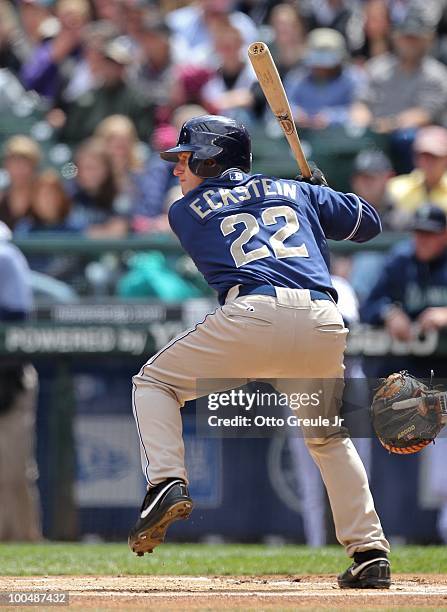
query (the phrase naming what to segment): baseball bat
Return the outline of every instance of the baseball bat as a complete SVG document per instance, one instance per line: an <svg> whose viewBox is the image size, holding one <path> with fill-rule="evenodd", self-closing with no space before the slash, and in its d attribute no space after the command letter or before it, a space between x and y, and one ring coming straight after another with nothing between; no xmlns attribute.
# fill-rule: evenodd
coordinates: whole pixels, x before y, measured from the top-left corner
<svg viewBox="0 0 447 612"><path fill-rule="evenodd" d="M261 87L269 105L273 113L280 124L295 157L302 175L308 179L311 175L311 171L303 151L293 118L289 103L280 77L277 68L267 45L262 42L253 42L248 49L248 55Z"/></svg>

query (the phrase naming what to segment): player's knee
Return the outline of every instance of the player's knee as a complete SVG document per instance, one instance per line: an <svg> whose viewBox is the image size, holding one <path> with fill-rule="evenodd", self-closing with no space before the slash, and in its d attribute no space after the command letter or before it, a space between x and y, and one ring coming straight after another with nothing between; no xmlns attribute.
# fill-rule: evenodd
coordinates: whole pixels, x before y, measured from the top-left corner
<svg viewBox="0 0 447 612"><path fill-rule="evenodd" d="M132 377L132 382L135 388L146 387L152 385L156 385L159 379L156 375L155 371L153 369L150 365L145 365L138 373Z"/></svg>
<svg viewBox="0 0 447 612"><path fill-rule="evenodd" d="M136 374L132 377L132 381L134 389L145 388L152 386L157 384L158 378L155 373L151 365L147 364Z"/></svg>
<svg viewBox="0 0 447 612"><path fill-rule="evenodd" d="M305 443L307 447L309 450L314 447L320 446L327 443L329 439L326 437L314 437L310 438L305 438Z"/></svg>
<svg viewBox="0 0 447 612"><path fill-rule="evenodd" d="M143 369L137 374L132 377L133 388L135 397L137 397L141 391L145 394L149 391L161 392L168 395L175 397L176 401L178 399L175 391L169 380L165 380L164 374L151 365L145 365Z"/></svg>

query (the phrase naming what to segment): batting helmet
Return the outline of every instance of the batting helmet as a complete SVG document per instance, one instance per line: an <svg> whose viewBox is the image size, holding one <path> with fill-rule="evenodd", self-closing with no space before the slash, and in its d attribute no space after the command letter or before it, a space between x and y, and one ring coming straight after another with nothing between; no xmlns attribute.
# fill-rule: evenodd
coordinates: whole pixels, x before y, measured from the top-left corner
<svg viewBox="0 0 447 612"><path fill-rule="evenodd" d="M251 168L251 141L247 130L242 124L228 117L213 115L203 115L189 120L183 124L176 146L159 154L162 158L169 161L176 162L180 153L185 152L192 153L188 161L189 168L196 175L203 178L217 177L229 168L236 168L248 173Z"/></svg>

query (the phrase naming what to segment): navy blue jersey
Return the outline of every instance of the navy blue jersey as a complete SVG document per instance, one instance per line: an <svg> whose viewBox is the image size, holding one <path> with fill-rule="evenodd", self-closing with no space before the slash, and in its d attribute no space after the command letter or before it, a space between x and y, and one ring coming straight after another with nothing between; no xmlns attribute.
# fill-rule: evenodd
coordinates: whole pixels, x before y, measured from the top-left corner
<svg viewBox="0 0 447 612"><path fill-rule="evenodd" d="M428 262L420 261L416 256L414 242L411 240L398 243L388 255L384 262L381 275L371 290L361 309L361 320L367 323L375 325L382 325L391 306L398 304L411 319L415 320L426 308L443 306L447 305L447 249L435 259Z"/></svg>
<svg viewBox="0 0 447 612"><path fill-rule="evenodd" d="M169 211L170 225L183 246L207 281L218 293L221 302L232 285L269 285L282 287L312 289L329 292L336 298L329 274L329 256L327 239L365 241L377 235L381 229L379 216L372 206L353 194L343 194L326 187L315 186L292 180L270 178L263 175L248 175L236 170L228 170L215 179L208 179L172 205Z"/></svg>

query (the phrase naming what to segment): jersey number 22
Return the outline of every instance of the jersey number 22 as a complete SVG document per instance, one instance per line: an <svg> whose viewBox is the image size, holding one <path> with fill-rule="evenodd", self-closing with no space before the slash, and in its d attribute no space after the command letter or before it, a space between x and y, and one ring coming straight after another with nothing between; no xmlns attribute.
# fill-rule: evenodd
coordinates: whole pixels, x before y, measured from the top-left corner
<svg viewBox="0 0 447 612"><path fill-rule="evenodd" d="M299 223L296 213L291 207L283 205L267 208L262 213L261 217L263 225L268 226L277 224L280 217L286 221L269 239L274 255L278 260L290 257L309 257L308 251L304 243L299 246L285 246L284 241L299 230ZM266 244L258 248L245 251L243 247L260 231L258 220L250 213L239 213L227 217L222 221L220 227L223 235L227 236L235 231L238 224L244 224L245 228L237 239L231 244L230 251L237 268L259 259L268 257L272 254Z"/></svg>

